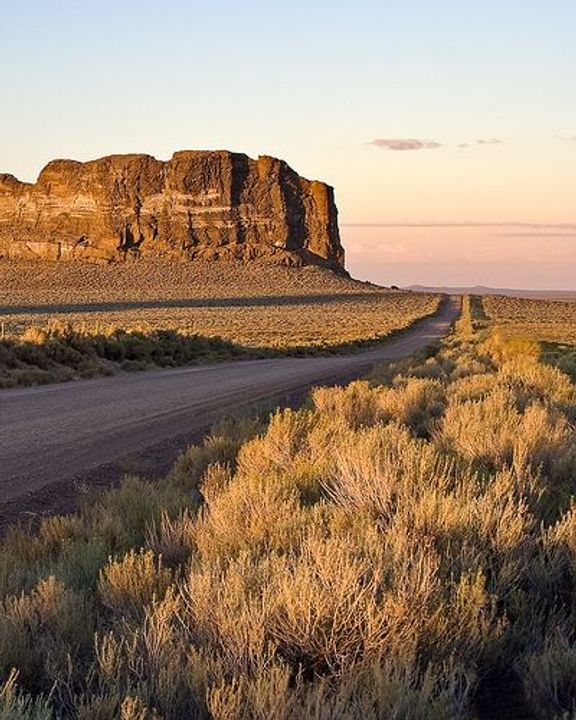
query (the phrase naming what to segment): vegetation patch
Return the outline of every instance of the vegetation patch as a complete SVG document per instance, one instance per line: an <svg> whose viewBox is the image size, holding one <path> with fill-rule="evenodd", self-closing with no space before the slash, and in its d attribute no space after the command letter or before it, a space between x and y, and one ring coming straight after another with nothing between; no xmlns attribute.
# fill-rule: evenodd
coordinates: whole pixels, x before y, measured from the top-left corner
<svg viewBox="0 0 576 720"><path fill-rule="evenodd" d="M477 302L486 309L486 326L491 325L502 338L506 340L506 346L523 345L524 351L533 354L539 354L543 362L556 366L572 378L576 380L576 302L499 297L476 298Z"/></svg>
<svg viewBox="0 0 576 720"><path fill-rule="evenodd" d="M574 380L576 380L576 345L571 345L564 343L559 343L543 342L541 345L541 355L543 361L554 365L570 376Z"/></svg>
<svg viewBox="0 0 576 720"><path fill-rule="evenodd" d="M0 387L37 384L110 374L119 370L138 371L153 367L167 367L245 357L297 356L351 352L377 342L437 310L439 296L386 290L317 268L293 269L256 264L191 262L183 263L141 262L102 267L74 263L0 262Z"/></svg>
<svg viewBox="0 0 576 720"><path fill-rule="evenodd" d="M0 695L4 717L33 718L277 719L390 718L471 720L491 678L498 677L517 690L516 717L575 718L574 657L576 653L576 515L574 508L576 388L561 370L542 363L530 347L477 327L468 300L455 334L432 355L379 369L370 379L341 388L317 388L303 409L275 411L266 423L252 421L223 425L181 457L170 476L152 484L128 477L120 488L101 494L74 516L45 519L36 532L12 529L0 548L0 671L5 683Z"/></svg>
<svg viewBox="0 0 576 720"><path fill-rule="evenodd" d="M501 327L507 336L521 337L541 341L564 344L576 345L576 302L562 301L554 301L497 296L484 298L483 303L486 314L492 324Z"/></svg>
<svg viewBox="0 0 576 720"><path fill-rule="evenodd" d="M20 338L0 341L0 388L21 385L33 385L113 374L118 370L135 371L161 367L170 367L251 356L257 356L256 352L241 347L217 337L208 338L166 330L148 332L130 331L119 329L93 334L84 330L76 330L70 325L54 323L46 328L30 327Z"/></svg>

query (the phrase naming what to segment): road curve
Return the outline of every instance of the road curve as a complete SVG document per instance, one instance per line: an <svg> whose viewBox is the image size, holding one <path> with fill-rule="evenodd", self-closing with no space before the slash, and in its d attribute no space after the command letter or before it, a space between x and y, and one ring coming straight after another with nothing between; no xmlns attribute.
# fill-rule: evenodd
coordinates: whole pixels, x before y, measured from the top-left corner
<svg viewBox="0 0 576 720"><path fill-rule="evenodd" d="M232 409L269 398L279 398L316 384L365 373L375 362L396 360L410 355L445 335L460 312L460 298L454 297L447 300L436 315L420 321L410 329L364 352L346 356L251 360L155 371L37 387L0 391L0 503L13 503L58 482L90 476L128 456L153 452L154 448L174 437L202 429Z"/></svg>

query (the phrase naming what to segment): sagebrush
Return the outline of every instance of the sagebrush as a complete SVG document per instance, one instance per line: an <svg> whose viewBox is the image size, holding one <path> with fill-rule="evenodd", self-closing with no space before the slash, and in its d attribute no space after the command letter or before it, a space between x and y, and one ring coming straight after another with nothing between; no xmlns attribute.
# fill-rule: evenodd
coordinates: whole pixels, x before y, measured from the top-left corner
<svg viewBox="0 0 576 720"><path fill-rule="evenodd" d="M475 717L478 689L500 676L524 698L517 717L573 718L576 706L576 510L574 506L576 388L560 370L540 363L538 356L478 328L468 300L455 333L434 355L378 369L369 379L341 388L318 388L302 409L277 411L267 420L217 427L202 445L189 449L167 478L151 484L131 477L69 518L46 518L35 533L12 529L0 551L1 619L0 671L7 682L1 697L7 717L260 719L293 720L384 718L456 720Z"/></svg>

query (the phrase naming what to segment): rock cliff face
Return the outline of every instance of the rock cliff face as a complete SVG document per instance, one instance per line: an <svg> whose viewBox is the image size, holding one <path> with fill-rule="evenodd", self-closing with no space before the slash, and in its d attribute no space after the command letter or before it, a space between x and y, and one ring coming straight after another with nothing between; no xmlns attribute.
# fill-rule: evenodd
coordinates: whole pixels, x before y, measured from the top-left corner
<svg viewBox="0 0 576 720"><path fill-rule="evenodd" d="M35 184L24 183L9 175L0 175L0 257L63 260L76 258L99 262L124 260L146 255L173 258L236 258L242 260L263 257L278 263L297 265L317 263L337 270L344 268L344 252L340 243L333 189L325 184L302 178L283 161L266 156L253 160L245 155L222 151L181 151L165 163L147 155L116 155L85 163L68 160L54 160L44 168Z"/></svg>

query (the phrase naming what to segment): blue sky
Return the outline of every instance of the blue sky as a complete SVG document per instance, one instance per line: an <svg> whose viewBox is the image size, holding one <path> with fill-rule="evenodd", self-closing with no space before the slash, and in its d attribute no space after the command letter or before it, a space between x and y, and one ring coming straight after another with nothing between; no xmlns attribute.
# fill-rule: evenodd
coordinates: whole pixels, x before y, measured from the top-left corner
<svg viewBox="0 0 576 720"><path fill-rule="evenodd" d="M426 282L425 269L415 263L421 249L433 247L438 281L454 276L454 244L469 243L465 275L486 241L495 249L487 266L478 261L479 283L490 279L490 262L499 278L513 248L515 261L526 265L518 281L536 287L570 285L566 264L576 265L576 229L561 230L574 240L558 239L557 224L576 224L576 4L567 0L393 2L222 2L73 2L69 0L1 2L0 26L2 110L0 114L0 170L33 181L44 164L55 156L88 159L115 152L147 152L163 159L182 148L222 148L283 157L303 175L328 181L335 186L352 271L383 283L402 275L407 281ZM531 223L550 227L537 229L559 264L552 274L522 254L522 239L487 227L485 235L464 229L459 237L423 227L411 233L348 227L348 223L394 223ZM417 141L432 148L400 150L398 141Z"/></svg>

